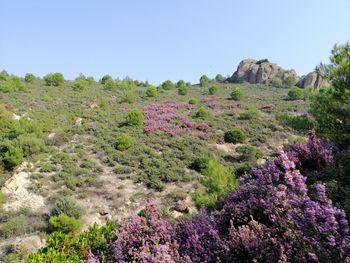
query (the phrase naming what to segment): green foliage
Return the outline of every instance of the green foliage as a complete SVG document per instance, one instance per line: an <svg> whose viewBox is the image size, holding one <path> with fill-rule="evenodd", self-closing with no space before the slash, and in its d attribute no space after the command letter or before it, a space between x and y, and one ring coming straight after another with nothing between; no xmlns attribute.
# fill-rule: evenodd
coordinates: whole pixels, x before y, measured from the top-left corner
<svg viewBox="0 0 350 263"><path fill-rule="evenodd" d="M234 144L238 143L242 143L246 140L246 136L244 132L240 129L238 128L235 128L231 129L226 132L225 131L224 138L225 142L230 143L234 143Z"/></svg>
<svg viewBox="0 0 350 263"><path fill-rule="evenodd" d="M256 119L260 117L261 113L258 109L247 109L249 110L242 111L240 114L240 119L245 120L247 120Z"/></svg>
<svg viewBox="0 0 350 263"><path fill-rule="evenodd" d="M72 87L74 91L80 91L85 89L92 84L86 79L84 78L79 78L77 79L76 79Z"/></svg>
<svg viewBox="0 0 350 263"><path fill-rule="evenodd" d="M230 94L231 99L236 101L240 101L243 97L243 93L239 87L235 87Z"/></svg>
<svg viewBox="0 0 350 263"><path fill-rule="evenodd" d="M21 148L11 146L6 152L3 157L3 163L4 163L6 168L10 169L18 165L22 162L24 156L23 151Z"/></svg>
<svg viewBox="0 0 350 263"><path fill-rule="evenodd" d="M33 83L34 82L36 78L33 74L29 73L28 72L25 76L24 81L25 79L25 82L29 83Z"/></svg>
<svg viewBox="0 0 350 263"><path fill-rule="evenodd" d="M209 85L210 81L210 80L206 75L202 75L200 78L200 86L203 87L207 87Z"/></svg>
<svg viewBox="0 0 350 263"><path fill-rule="evenodd" d="M208 91L210 95L216 95L217 94L219 90L219 86L217 85L212 85L211 88L210 86Z"/></svg>
<svg viewBox="0 0 350 263"><path fill-rule="evenodd" d="M47 239L46 247L42 248L36 253L30 255L27 259L27 263L49 263L72 262L79 262L86 261L88 252L90 250L94 253L98 252L103 255L107 255L110 242L114 240L116 237L113 231L117 226L116 222L108 221L105 226L100 227L95 224L89 227L89 229L81 233L78 237L74 238L70 235L59 232L52 233Z"/></svg>
<svg viewBox="0 0 350 263"><path fill-rule="evenodd" d="M8 92L20 90L23 90L25 87L19 78L15 76L11 76L6 79L6 81L2 82L0 82L0 92Z"/></svg>
<svg viewBox="0 0 350 263"><path fill-rule="evenodd" d="M193 161L190 166L190 168L202 173L208 168L208 166L210 159L208 156L199 156L201 157L196 157Z"/></svg>
<svg viewBox="0 0 350 263"><path fill-rule="evenodd" d="M24 215L20 215L8 219L5 223L0 226L0 236L6 238L12 237L15 236L20 235L26 232L30 227L29 223L26 216Z"/></svg>
<svg viewBox="0 0 350 263"><path fill-rule="evenodd" d="M257 151L256 147L249 145L244 145L236 147L236 152L240 154L239 158L240 158L241 161L254 162L256 161L257 155Z"/></svg>
<svg viewBox="0 0 350 263"><path fill-rule="evenodd" d="M164 90L170 90L175 89L176 86L175 85L171 80L167 80L165 81L161 84L161 88Z"/></svg>
<svg viewBox="0 0 350 263"><path fill-rule="evenodd" d="M204 177L202 181L203 186L205 186L205 191L196 191L193 197L195 203L198 208L205 207L209 209L214 209L217 199L223 197L237 187L238 187L238 180L234 175L231 169L222 165L218 160L214 159L209 160L207 167L202 171Z"/></svg>
<svg viewBox="0 0 350 263"><path fill-rule="evenodd" d="M181 95L187 95L188 91L188 87L185 83L185 82L181 80L177 82L178 94Z"/></svg>
<svg viewBox="0 0 350 263"><path fill-rule="evenodd" d="M201 118L203 119L208 117L209 116L209 112L203 107L200 107L195 114L196 119L197 118Z"/></svg>
<svg viewBox="0 0 350 263"><path fill-rule="evenodd" d="M100 83L104 85L109 81L113 81L114 82L112 77L111 76L107 74L108 75L105 75L101 78Z"/></svg>
<svg viewBox="0 0 350 263"><path fill-rule="evenodd" d="M196 98L190 98L188 103L194 105L194 104L198 104L199 102L200 101Z"/></svg>
<svg viewBox="0 0 350 263"><path fill-rule="evenodd" d="M4 70L3 69L0 73L0 80L4 80L5 81L9 76L9 74Z"/></svg>
<svg viewBox="0 0 350 263"><path fill-rule="evenodd" d="M59 86L63 84L65 80L64 81L64 77L61 73L57 72L55 73L51 73L45 76L44 79L46 85L49 86Z"/></svg>
<svg viewBox="0 0 350 263"><path fill-rule="evenodd" d="M1 209L1 205L5 203L6 197L4 193L0 191L0 207Z"/></svg>
<svg viewBox="0 0 350 263"><path fill-rule="evenodd" d="M293 76L289 76L283 79L283 84L284 88L293 88L291 87L295 86L296 82L296 78Z"/></svg>
<svg viewBox="0 0 350 263"><path fill-rule="evenodd" d="M103 82L104 89L108 90L112 91L110 90L114 90L118 87L117 86L115 82L112 78L108 78L104 81Z"/></svg>
<svg viewBox="0 0 350 263"><path fill-rule="evenodd" d="M147 97L156 97L158 92L158 90L154 87L149 87L148 89L147 87L146 93Z"/></svg>
<svg viewBox="0 0 350 263"><path fill-rule="evenodd" d="M278 114L276 117L276 118L281 124L285 126L290 127L298 131L303 131L305 132L313 128L315 124L313 124L315 123L305 116L290 116L287 114Z"/></svg>
<svg viewBox="0 0 350 263"><path fill-rule="evenodd" d="M135 108L136 109L133 109L127 114L125 119L125 123L130 126L140 126L142 125L144 121L144 117L143 113L139 110Z"/></svg>
<svg viewBox="0 0 350 263"><path fill-rule="evenodd" d="M317 133L324 137L328 137L342 147L350 144L350 43L343 45L335 45L330 58L331 64L329 65L320 65L319 69L322 75L329 80L333 88L325 89L321 90L318 94L314 95L311 100L311 112L315 119L317 124Z"/></svg>
<svg viewBox="0 0 350 263"><path fill-rule="evenodd" d="M61 214L57 216L51 216L49 220L49 223L51 231L56 231L64 233L72 233L72 234L76 233L80 231L83 225L83 221L79 219L74 218L64 214Z"/></svg>
<svg viewBox="0 0 350 263"><path fill-rule="evenodd" d="M220 74L218 74L215 76L215 80L220 83L221 83L225 82L226 78Z"/></svg>
<svg viewBox="0 0 350 263"><path fill-rule="evenodd" d="M133 146L134 142L133 138L127 134L119 134L117 137L115 142L114 145L115 148L120 151L124 151L124 150L128 149Z"/></svg>
<svg viewBox="0 0 350 263"><path fill-rule="evenodd" d="M122 102L131 103L129 104L136 102L137 100L136 96L135 91L134 89L125 89L123 90L122 91L122 95L121 100Z"/></svg>
<svg viewBox="0 0 350 263"><path fill-rule="evenodd" d="M301 100L305 99L306 95L305 96L305 92L304 90L294 86L294 87L291 88L288 93L288 98L291 100Z"/></svg>
<svg viewBox="0 0 350 263"><path fill-rule="evenodd" d="M283 87L283 83L281 79L276 77L277 78L273 78L270 83L271 86L277 88L281 88Z"/></svg>
<svg viewBox="0 0 350 263"><path fill-rule="evenodd" d="M84 213L84 209L79 206L72 198L68 197L63 197L59 199L58 199L54 205L51 211L51 216L57 216L61 214L64 214L68 216L73 217L77 219L81 218L81 217Z"/></svg>

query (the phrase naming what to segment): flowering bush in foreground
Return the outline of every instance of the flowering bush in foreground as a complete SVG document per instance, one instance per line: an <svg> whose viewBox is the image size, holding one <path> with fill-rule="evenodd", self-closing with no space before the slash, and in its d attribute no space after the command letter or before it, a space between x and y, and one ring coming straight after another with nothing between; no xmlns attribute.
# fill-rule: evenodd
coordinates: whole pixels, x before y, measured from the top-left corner
<svg viewBox="0 0 350 263"><path fill-rule="evenodd" d="M164 132L168 135L173 137L182 135L187 134L201 138L206 139L210 138L209 130L209 126L204 123L196 123L184 116L178 111L183 110L188 110L192 109L192 105L185 103L178 102L172 101L165 101L167 102L151 104L143 109L145 116L144 127L145 133Z"/></svg>

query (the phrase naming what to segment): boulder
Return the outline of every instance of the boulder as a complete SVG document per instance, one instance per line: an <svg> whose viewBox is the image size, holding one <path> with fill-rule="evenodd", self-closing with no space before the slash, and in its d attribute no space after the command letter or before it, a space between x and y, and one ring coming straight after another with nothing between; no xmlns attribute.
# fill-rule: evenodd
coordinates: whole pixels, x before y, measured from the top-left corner
<svg viewBox="0 0 350 263"><path fill-rule="evenodd" d="M298 81L299 79L298 75L296 74L295 70L285 70L276 64L272 63L267 60L262 60L258 61L251 59L246 59L241 61L237 69L233 74L231 78L228 79L229 82L235 83L239 83L248 82L254 84L269 84L274 78L278 77L283 79L292 76Z"/></svg>
<svg viewBox="0 0 350 263"><path fill-rule="evenodd" d="M323 78L322 77L320 74L315 71L313 71L308 74L300 79L296 85L301 88L304 88L311 87L315 89L318 89L327 86L328 84L327 80Z"/></svg>

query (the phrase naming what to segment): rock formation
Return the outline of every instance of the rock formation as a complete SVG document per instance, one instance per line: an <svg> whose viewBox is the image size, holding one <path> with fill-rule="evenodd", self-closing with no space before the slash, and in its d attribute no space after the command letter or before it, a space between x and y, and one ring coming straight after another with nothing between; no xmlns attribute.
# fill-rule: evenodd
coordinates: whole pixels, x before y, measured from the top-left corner
<svg viewBox="0 0 350 263"><path fill-rule="evenodd" d="M229 80L230 82L237 83L248 82L253 84L258 83L265 84L269 84L274 78L278 77L284 79L292 75L298 82L299 78L294 70L285 70L278 66L277 64L271 63L267 60L262 60L258 61L251 59L246 59L241 61L237 69Z"/></svg>
<svg viewBox="0 0 350 263"><path fill-rule="evenodd" d="M310 87L317 89L328 85L328 83L326 79L322 78L322 76L318 73L314 71L315 72L311 72L305 76L300 79L296 85L301 88L305 88Z"/></svg>

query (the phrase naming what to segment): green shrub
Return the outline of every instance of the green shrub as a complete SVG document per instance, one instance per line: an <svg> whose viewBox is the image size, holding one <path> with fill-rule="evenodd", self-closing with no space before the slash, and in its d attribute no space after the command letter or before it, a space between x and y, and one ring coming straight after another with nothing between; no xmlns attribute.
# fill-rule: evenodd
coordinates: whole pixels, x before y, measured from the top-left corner
<svg viewBox="0 0 350 263"><path fill-rule="evenodd" d="M175 85L171 80L167 80L165 81L161 84L161 88L164 90L168 90L175 89Z"/></svg>
<svg viewBox="0 0 350 263"><path fill-rule="evenodd" d="M64 214L68 216L73 217L77 219L81 218L81 217L84 213L84 209L79 206L72 198L68 197L63 197L58 200L57 200L52 209L50 214L52 215L50 216L57 216L61 214Z"/></svg>
<svg viewBox="0 0 350 263"><path fill-rule="evenodd" d="M311 129L315 126L315 123L305 116L290 116L286 114L280 114L276 116L276 119L283 125L291 128L298 131L307 131Z"/></svg>
<svg viewBox="0 0 350 263"><path fill-rule="evenodd" d="M124 102L129 103L133 103L137 101L136 94L135 95L135 90L133 89L126 89L122 91L122 96L121 101Z"/></svg>
<svg viewBox="0 0 350 263"><path fill-rule="evenodd" d="M57 216L51 216L49 220L49 226L51 231L57 231L68 234L68 233L72 233L72 234L76 233L80 231L83 225L83 221L79 219L74 218L64 214L61 214Z"/></svg>
<svg viewBox="0 0 350 263"><path fill-rule="evenodd" d="M221 83L225 82L226 78L220 74L218 74L215 76L215 80L220 83Z"/></svg>
<svg viewBox="0 0 350 263"><path fill-rule="evenodd" d="M239 87L235 87L230 94L231 99L236 101L240 101L243 97L243 93Z"/></svg>
<svg viewBox="0 0 350 263"><path fill-rule="evenodd" d="M114 144L114 146L117 150L122 151L128 149L133 146L134 142L132 137L127 134L121 134L119 135L118 135Z"/></svg>
<svg viewBox="0 0 350 263"><path fill-rule="evenodd" d="M210 95L214 95L218 93L219 89L220 88L216 85L214 85L210 87L209 90L208 89Z"/></svg>
<svg viewBox="0 0 350 263"><path fill-rule="evenodd" d="M293 76L289 76L283 79L283 84L284 88L289 88L293 87L296 83L296 78Z"/></svg>
<svg viewBox="0 0 350 263"><path fill-rule="evenodd" d="M5 203L6 199L6 197L4 193L0 191L0 207L1 209L1 205Z"/></svg>
<svg viewBox="0 0 350 263"><path fill-rule="evenodd" d="M29 83L33 83L34 82L36 78L33 74L29 73L28 72L25 76L24 81L25 79L25 82Z"/></svg>
<svg viewBox="0 0 350 263"><path fill-rule="evenodd" d="M210 81L210 80L206 75L202 75L200 78L200 86L203 87L207 87L209 85Z"/></svg>
<svg viewBox="0 0 350 263"><path fill-rule="evenodd" d="M5 165L8 169L10 169L18 165L22 162L24 156L23 151L21 148L11 146L6 153L5 153L3 157L3 161Z"/></svg>
<svg viewBox="0 0 350 263"><path fill-rule="evenodd" d="M288 98L291 100L301 100L305 99L305 92L304 90L297 87L293 87L289 90L288 94Z"/></svg>
<svg viewBox="0 0 350 263"><path fill-rule="evenodd" d="M0 236L6 238L22 235L27 232L28 229L30 229L30 225L28 221L28 218L24 215L21 215L8 219L5 223L0 226Z"/></svg>
<svg viewBox="0 0 350 263"><path fill-rule="evenodd" d="M22 135L18 137L18 143L23 151L24 156L32 156L33 154L37 154L43 152L45 149L45 144L43 139L37 137L37 136L33 134L30 134L26 135Z"/></svg>
<svg viewBox="0 0 350 263"><path fill-rule="evenodd" d="M214 209L217 199L225 196L226 195L238 186L238 180L234 175L231 169L222 165L217 159L213 159L209 161L206 169L202 171L204 177L202 183L205 187L205 192L196 191L193 197L195 203L198 208L203 207L210 209Z"/></svg>
<svg viewBox="0 0 350 263"><path fill-rule="evenodd" d="M201 157L196 157L193 161L190 166L190 168L202 173L204 171L208 168L208 166L210 159L208 156L199 156Z"/></svg>
<svg viewBox="0 0 350 263"><path fill-rule="evenodd" d="M144 121L144 117L143 113L139 110L135 108L136 109L132 109L127 115L125 121L126 124L132 126L140 126L142 125Z"/></svg>
<svg viewBox="0 0 350 263"><path fill-rule="evenodd" d="M75 81L72 87L74 91L80 91L86 89L90 84L91 86L90 82L85 79L81 78L80 78L76 80Z"/></svg>
<svg viewBox="0 0 350 263"><path fill-rule="evenodd" d="M5 80L3 81L7 80L7 79L9 76L8 72L7 72L4 70L3 69L0 73L0 80Z"/></svg>
<svg viewBox="0 0 350 263"><path fill-rule="evenodd" d="M195 98L190 98L189 103L190 104L195 105L193 104L198 104L199 103L199 99Z"/></svg>
<svg viewBox="0 0 350 263"><path fill-rule="evenodd" d="M188 91L188 87L185 83L185 82L181 80L177 82L178 94L181 95L187 95Z"/></svg>
<svg viewBox="0 0 350 263"><path fill-rule="evenodd" d="M226 132L225 131L224 138L225 142L230 143L242 143L246 140L246 136L244 132L240 129L238 128L234 128L232 129L231 129Z"/></svg>
<svg viewBox="0 0 350 263"><path fill-rule="evenodd" d="M101 78L100 83L104 85L105 83L106 85L107 81L113 81L114 82L112 77L111 76L107 74L108 75L105 75Z"/></svg>
<svg viewBox="0 0 350 263"><path fill-rule="evenodd" d="M158 92L158 90L154 87L149 87L148 89L147 87L146 93L147 97L156 97Z"/></svg>
<svg viewBox="0 0 350 263"><path fill-rule="evenodd" d="M260 117L261 113L258 109L250 109L246 110L240 113L240 119L245 120L247 120L256 119Z"/></svg>
<svg viewBox="0 0 350 263"><path fill-rule="evenodd" d="M117 86L114 80L110 78L103 82L104 89L109 90L114 90L118 87Z"/></svg>
<svg viewBox="0 0 350 263"><path fill-rule="evenodd" d="M56 73L52 73L48 74L44 77L45 84L48 86L58 86L64 83L64 77L61 73L57 72Z"/></svg>
<svg viewBox="0 0 350 263"><path fill-rule="evenodd" d="M22 90L26 88L25 87L19 78L15 76L12 76L8 78L7 79L5 82L1 82L0 85L0 92L9 92L18 90Z"/></svg>
<svg viewBox="0 0 350 263"><path fill-rule="evenodd" d="M257 150L256 147L249 145L241 145L243 146L239 146L236 148L236 152L240 154L240 157L239 157L241 161L245 161L252 162L256 161Z"/></svg>
<svg viewBox="0 0 350 263"><path fill-rule="evenodd" d="M277 88L281 88L283 87L283 83L281 79L279 78L274 78L270 83L271 86Z"/></svg>
<svg viewBox="0 0 350 263"><path fill-rule="evenodd" d="M196 118L203 118L203 119L208 117L209 116L209 112L203 107L200 107L197 111L195 115Z"/></svg>

